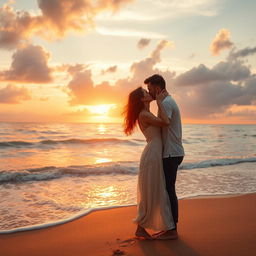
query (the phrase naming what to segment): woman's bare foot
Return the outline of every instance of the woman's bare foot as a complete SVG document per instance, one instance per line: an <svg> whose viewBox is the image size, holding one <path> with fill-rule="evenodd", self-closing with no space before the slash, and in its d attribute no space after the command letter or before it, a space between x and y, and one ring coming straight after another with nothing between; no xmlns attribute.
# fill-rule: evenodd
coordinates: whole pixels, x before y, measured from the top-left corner
<svg viewBox="0 0 256 256"><path fill-rule="evenodd" d="M135 233L135 236L139 238L143 238L149 240L153 240L153 239L149 233L142 227L138 225L137 229Z"/></svg>

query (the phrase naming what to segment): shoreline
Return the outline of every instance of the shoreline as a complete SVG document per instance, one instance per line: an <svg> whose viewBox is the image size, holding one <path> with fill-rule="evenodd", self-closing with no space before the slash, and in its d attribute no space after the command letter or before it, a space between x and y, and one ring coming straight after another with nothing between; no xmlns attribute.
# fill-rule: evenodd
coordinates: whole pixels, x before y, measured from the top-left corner
<svg viewBox="0 0 256 256"><path fill-rule="evenodd" d="M33 230L0 235L0 254L6 256L43 256L47 255L62 256L87 255L102 256L106 255L113 256L121 255L134 256L170 256L174 255L195 256L225 256L229 255L236 256L252 256L256 251L256 224L255 220L256 212L256 193L242 195L225 197L217 197L180 200L180 217L178 227L179 238L176 240L171 240L161 241L157 240L151 241L134 239L134 233L136 225L132 223L132 219L136 213L136 207L132 206L98 211L65 224L38 230Z"/></svg>
<svg viewBox="0 0 256 256"><path fill-rule="evenodd" d="M32 231L35 230L46 229L50 227L58 226L67 223L72 222L76 220L87 216L95 212L109 210L118 208L133 207L131 206L136 207L136 204L130 204L126 205L121 205L111 206L99 207L86 210L83 211L69 218L63 219L56 221L41 224L37 224L28 226L15 228L8 230L0 230L0 235L5 234L12 234L20 232ZM236 197L245 195L256 194L256 192L252 193L238 194L221 194L197 195L185 197L181 197L177 200L204 199L219 198L223 198Z"/></svg>

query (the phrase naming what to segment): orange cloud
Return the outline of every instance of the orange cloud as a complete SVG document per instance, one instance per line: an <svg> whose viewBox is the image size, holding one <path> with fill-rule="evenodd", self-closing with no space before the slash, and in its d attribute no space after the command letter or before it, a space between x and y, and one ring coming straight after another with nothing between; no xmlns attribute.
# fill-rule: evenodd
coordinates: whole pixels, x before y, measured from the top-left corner
<svg viewBox="0 0 256 256"><path fill-rule="evenodd" d="M239 117L245 119L249 121L256 121L252 118L256 116L256 105L254 106L240 106L234 105L227 111L226 116L229 117Z"/></svg>
<svg viewBox="0 0 256 256"><path fill-rule="evenodd" d="M3 5L0 9L0 48L11 49L17 47L17 45L26 41L32 36L32 34L38 31L38 29L41 25L39 17L33 17L30 13L25 11L15 12L9 3Z"/></svg>
<svg viewBox="0 0 256 256"><path fill-rule="evenodd" d="M164 72L155 68L154 68L156 64L161 62L161 51L168 46L172 44L170 41L164 40L160 40L162 41L159 41L155 49L151 52L150 56L138 62L135 62L131 65L130 70L132 72L133 76L131 80L132 83L139 85L143 82L145 78L155 73L162 74L169 78L173 77L175 74L175 72L171 72L167 71Z"/></svg>
<svg viewBox="0 0 256 256"><path fill-rule="evenodd" d="M16 47L21 43L28 40L31 36L36 35L48 39L54 39L64 37L68 31L83 31L91 29L94 27L94 18L99 13L108 10L115 12L120 9L124 5L134 0L120 0L116 1L108 0L78 0L74 1L66 0L38 0L38 5L41 11L41 15L33 15L25 11L14 11L10 3L4 4L0 9L0 47L2 48L11 49Z"/></svg>
<svg viewBox="0 0 256 256"><path fill-rule="evenodd" d="M217 34L213 40L210 46L210 50L213 56L214 55L219 55L220 51L224 50L225 49L229 49L233 44L234 43L230 41L230 32L226 29L221 29Z"/></svg>
<svg viewBox="0 0 256 256"><path fill-rule="evenodd" d="M69 83L67 87L68 87L68 93L70 97L70 105L86 105L103 104L107 104L115 102L119 98L119 94L114 86L110 86L108 82L104 82L98 85L94 86L91 76L91 71L87 69L83 70L85 71L80 71L74 74L72 79Z"/></svg>
<svg viewBox="0 0 256 256"><path fill-rule="evenodd" d="M165 40L161 40L157 45L150 55L150 56L138 62L133 63L130 68L131 76L123 79L116 80L115 86L111 86L107 81L94 85L92 78L91 72L87 67L78 64L74 66L68 68L68 70L73 70L70 74L72 77L71 81L68 83L66 91L70 97L70 105L83 105L106 104L110 104L115 103L124 105L129 92L133 89L139 86L143 86L143 82L146 77L155 73L159 73L167 76L168 77L172 77L176 73L167 71L163 72L153 67L161 61L160 54L163 49L169 45L169 42Z"/></svg>
<svg viewBox="0 0 256 256"><path fill-rule="evenodd" d="M23 88L18 88L17 86L9 84L5 88L1 89L0 90L0 103L11 104L17 104L22 102L20 101L24 101L32 99L31 98L30 92L26 88L22 87Z"/></svg>

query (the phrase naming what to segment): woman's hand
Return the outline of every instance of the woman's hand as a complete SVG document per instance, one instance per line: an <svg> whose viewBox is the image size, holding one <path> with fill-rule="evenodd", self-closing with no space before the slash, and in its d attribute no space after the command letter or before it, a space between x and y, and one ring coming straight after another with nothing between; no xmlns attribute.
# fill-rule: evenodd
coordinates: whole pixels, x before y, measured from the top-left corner
<svg viewBox="0 0 256 256"><path fill-rule="evenodd" d="M158 102L162 102L165 97L168 96L168 92L164 89L162 91L156 94L156 101Z"/></svg>

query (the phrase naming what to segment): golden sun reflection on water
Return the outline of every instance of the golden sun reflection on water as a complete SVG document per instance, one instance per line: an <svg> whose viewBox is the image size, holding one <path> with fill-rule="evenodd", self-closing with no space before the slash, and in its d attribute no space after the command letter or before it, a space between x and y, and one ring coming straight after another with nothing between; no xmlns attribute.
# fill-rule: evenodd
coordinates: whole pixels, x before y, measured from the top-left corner
<svg viewBox="0 0 256 256"><path fill-rule="evenodd" d="M112 186L105 188L102 192L98 194L100 197L107 198L105 197L109 198L117 196L117 192L116 194L114 187Z"/></svg>
<svg viewBox="0 0 256 256"><path fill-rule="evenodd" d="M118 205L123 204L124 199L125 201L126 195L127 193L118 187L117 188L117 184L115 185L105 184L107 185L100 185L96 186L90 191L89 196L89 197L94 199L91 201L90 202L90 208L93 208L101 206L105 206Z"/></svg>
<svg viewBox="0 0 256 256"><path fill-rule="evenodd" d="M106 132L106 126L103 124L99 124L97 129L100 135L101 134L105 134Z"/></svg>
<svg viewBox="0 0 256 256"><path fill-rule="evenodd" d="M96 159L95 163L98 164L103 163L112 162L112 159L106 158L100 158Z"/></svg>

